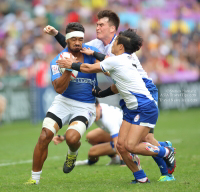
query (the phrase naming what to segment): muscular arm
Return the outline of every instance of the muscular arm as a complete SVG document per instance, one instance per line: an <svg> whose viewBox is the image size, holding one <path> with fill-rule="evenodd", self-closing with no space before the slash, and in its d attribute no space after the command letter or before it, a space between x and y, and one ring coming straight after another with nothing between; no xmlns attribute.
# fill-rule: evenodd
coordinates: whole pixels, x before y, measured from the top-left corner
<svg viewBox="0 0 200 192"><path fill-rule="evenodd" d="M62 75L60 78L54 80L52 83L56 92L60 94L62 94L68 87L70 80L70 78L71 72L66 70Z"/></svg>
<svg viewBox="0 0 200 192"><path fill-rule="evenodd" d="M81 72L86 73L97 73L102 72L102 70L100 66L100 63L96 63L91 65L92 64L83 63L82 65L81 63L80 70Z"/></svg>

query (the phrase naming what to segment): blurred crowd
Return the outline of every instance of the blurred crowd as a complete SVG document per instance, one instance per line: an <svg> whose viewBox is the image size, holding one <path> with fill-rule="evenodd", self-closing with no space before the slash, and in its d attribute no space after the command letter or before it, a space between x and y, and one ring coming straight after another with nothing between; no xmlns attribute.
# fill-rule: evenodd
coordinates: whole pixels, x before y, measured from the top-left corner
<svg viewBox="0 0 200 192"><path fill-rule="evenodd" d="M196 0L98 0L18 0L0 0L1 5L0 8L0 78L5 78L9 76L20 76L28 86L32 78L35 78L37 86L44 87L50 84L50 72L49 63L63 48L50 36L43 33L43 28L47 25L53 26L64 34L66 25L70 22L81 22L86 29L85 38L85 42L94 39L96 36L95 28L97 19L96 15L100 9L111 9L118 13L121 21L119 31L129 28L136 28L144 40L144 44L141 50L137 54L144 68L156 84L163 83L185 81L194 81L199 79L200 69L200 2Z"/></svg>

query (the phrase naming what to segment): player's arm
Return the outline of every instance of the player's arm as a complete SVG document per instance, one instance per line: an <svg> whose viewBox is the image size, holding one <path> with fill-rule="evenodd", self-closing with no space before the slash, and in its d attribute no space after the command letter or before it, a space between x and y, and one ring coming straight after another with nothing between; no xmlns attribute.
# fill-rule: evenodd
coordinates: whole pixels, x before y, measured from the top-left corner
<svg viewBox="0 0 200 192"><path fill-rule="evenodd" d="M57 30L53 27L49 25L47 26L42 30L45 32L45 33L51 35L55 37L55 38L62 47L65 48L67 44L66 45L65 36L63 35Z"/></svg>
<svg viewBox="0 0 200 192"><path fill-rule="evenodd" d="M61 75L63 76L61 76L53 81L52 80L52 84L54 88L54 89L57 93L61 94L68 88L70 81L71 71L69 71L65 70L65 72Z"/></svg>
<svg viewBox="0 0 200 192"><path fill-rule="evenodd" d="M98 63L91 64L76 62L78 63L72 63L74 62L73 58L69 57L71 58L66 58L61 60L57 60L56 62L58 66L62 68L73 69L80 72L87 73L96 73L103 72L100 66L100 65L99 61Z"/></svg>
<svg viewBox="0 0 200 192"><path fill-rule="evenodd" d="M96 51L92 50L89 48L84 48L79 52L85 53L83 54L94 56L97 60L102 61L107 58L110 57L106 55Z"/></svg>
<svg viewBox="0 0 200 192"><path fill-rule="evenodd" d="M118 90L115 84L112 84L110 87L105 90L102 91L97 85L92 91L92 93L95 97L102 98L113 95L118 93Z"/></svg>

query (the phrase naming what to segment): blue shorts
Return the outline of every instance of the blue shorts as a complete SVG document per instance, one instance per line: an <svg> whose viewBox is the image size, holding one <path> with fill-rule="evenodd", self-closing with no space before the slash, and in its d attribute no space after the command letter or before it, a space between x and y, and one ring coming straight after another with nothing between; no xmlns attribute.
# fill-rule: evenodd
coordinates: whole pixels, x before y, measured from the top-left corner
<svg viewBox="0 0 200 192"><path fill-rule="evenodd" d="M148 105L141 107L137 107L139 108L135 110L131 110L126 107L124 100L120 100L120 105L123 111L123 120L124 120L132 124L133 124L150 127L150 128L154 128L156 124L158 117L158 108L155 102L153 101L151 101Z"/></svg>

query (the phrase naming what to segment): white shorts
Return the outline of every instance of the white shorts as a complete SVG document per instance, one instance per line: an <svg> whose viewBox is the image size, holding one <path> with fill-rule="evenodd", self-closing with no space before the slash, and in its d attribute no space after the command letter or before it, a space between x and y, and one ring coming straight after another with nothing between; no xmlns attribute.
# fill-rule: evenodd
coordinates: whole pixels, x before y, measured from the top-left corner
<svg viewBox="0 0 200 192"><path fill-rule="evenodd" d="M85 103L81 102L71 99L65 97L61 95L57 95L54 100L52 104L48 110L48 112L50 112L52 113L61 119L62 123L62 126L69 124L70 121L74 118L78 116L84 116L88 121L88 128L92 125L96 117L96 111L95 104L93 103Z"/></svg>

